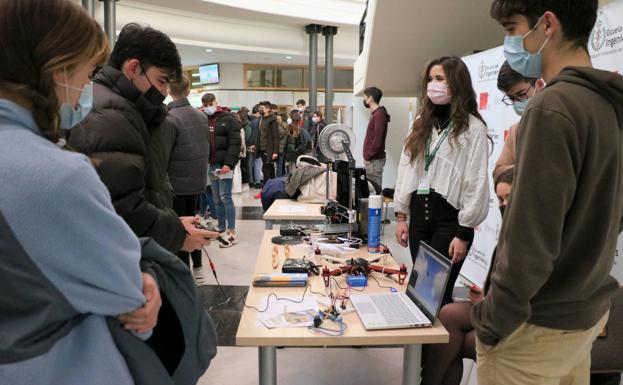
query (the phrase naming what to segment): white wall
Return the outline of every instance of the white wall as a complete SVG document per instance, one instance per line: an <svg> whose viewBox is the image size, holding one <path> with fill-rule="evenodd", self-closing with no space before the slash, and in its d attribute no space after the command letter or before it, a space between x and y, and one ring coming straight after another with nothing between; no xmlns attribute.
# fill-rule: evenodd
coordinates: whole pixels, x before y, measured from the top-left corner
<svg viewBox="0 0 623 385"><path fill-rule="evenodd" d="M388 128L388 132L386 140L386 147L387 161L384 169L383 178L383 188L394 188L396 179L398 164L405 138L408 132L411 114L411 110L415 104L415 99L411 98L398 98L384 97L381 101L381 105L385 106L391 118ZM356 138L356 143L354 154L358 166L363 166L363 144L370 115L370 111L363 106L363 102L361 97L354 97L353 102L353 127Z"/></svg>

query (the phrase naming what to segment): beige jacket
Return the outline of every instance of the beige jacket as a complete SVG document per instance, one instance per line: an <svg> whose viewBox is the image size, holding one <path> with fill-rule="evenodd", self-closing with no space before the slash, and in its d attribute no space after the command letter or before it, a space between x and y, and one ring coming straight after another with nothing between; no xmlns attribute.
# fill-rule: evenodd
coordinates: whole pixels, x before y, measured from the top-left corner
<svg viewBox="0 0 623 385"><path fill-rule="evenodd" d="M495 168L493 172L493 180L495 181L498 176L503 172L515 165L516 157L515 146L517 135L518 122L510 127L504 146L500 155L496 163Z"/></svg>

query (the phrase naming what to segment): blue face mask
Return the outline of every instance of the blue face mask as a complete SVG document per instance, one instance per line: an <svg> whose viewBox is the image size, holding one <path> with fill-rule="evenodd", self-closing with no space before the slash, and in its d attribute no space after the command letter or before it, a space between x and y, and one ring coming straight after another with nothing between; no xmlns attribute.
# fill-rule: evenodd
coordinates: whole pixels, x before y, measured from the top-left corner
<svg viewBox="0 0 623 385"><path fill-rule="evenodd" d="M549 36L545 41L536 54L532 54L526 51L523 43L525 38L536 29L543 18L543 15L533 28L529 32L522 36L506 36L504 42L504 55L511 68L525 77L532 78L540 78L542 75L542 57L541 53L545 46L549 40Z"/></svg>
<svg viewBox="0 0 623 385"><path fill-rule="evenodd" d="M62 103L59 111L60 119L60 129L69 130L82 121L88 114L92 108L93 100L93 87L92 83L88 83L82 88L73 87L67 84L59 84L65 88L66 92L66 101ZM77 108L73 107L69 102L69 89L80 90L81 92ZM65 69L65 77L67 80L67 73Z"/></svg>
<svg viewBox="0 0 623 385"><path fill-rule="evenodd" d="M519 101L514 101L512 105L513 108L517 115L522 116L526 108L529 101L529 99L525 99L527 100Z"/></svg>

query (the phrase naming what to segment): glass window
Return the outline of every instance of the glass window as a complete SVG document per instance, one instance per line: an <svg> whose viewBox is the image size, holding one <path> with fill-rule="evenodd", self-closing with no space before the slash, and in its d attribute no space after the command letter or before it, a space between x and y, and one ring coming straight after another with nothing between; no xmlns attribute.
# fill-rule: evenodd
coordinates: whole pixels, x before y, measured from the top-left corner
<svg viewBox="0 0 623 385"><path fill-rule="evenodd" d="M274 80L274 68L270 67L257 68L253 68L246 71L247 81L247 86L252 88L259 87L276 87Z"/></svg>
<svg viewBox="0 0 623 385"><path fill-rule="evenodd" d="M276 87L281 88L303 88L303 68L276 68L276 77L277 81L276 83Z"/></svg>
<svg viewBox="0 0 623 385"><path fill-rule="evenodd" d="M353 81L354 77L353 70L336 69L334 76L334 89L353 89Z"/></svg>
<svg viewBox="0 0 623 385"><path fill-rule="evenodd" d="M335 69L334 76L334 89L342 89L353 90L353 77L354 77L352 69ZM317 74L317 85L318 89L325 89L325 68L319 68ZM308 88L308 79L309 73L307 69L305 69L304 74L304 88Z"/></svg>

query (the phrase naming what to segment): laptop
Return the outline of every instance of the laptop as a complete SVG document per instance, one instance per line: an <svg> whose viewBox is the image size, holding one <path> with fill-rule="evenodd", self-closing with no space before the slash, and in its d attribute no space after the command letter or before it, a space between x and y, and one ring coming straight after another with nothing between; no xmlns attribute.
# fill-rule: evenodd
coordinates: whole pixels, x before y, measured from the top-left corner
<svg viewBox="0 0 623 385"><path fill-rule="evenodd" d="M406 292L354 295L350 295L350 300L364 326L368 330L431 327L436 320L441 306L444 292L447 286L452 265L449 260L425 243L421 242L409 280Z"/></svg>

